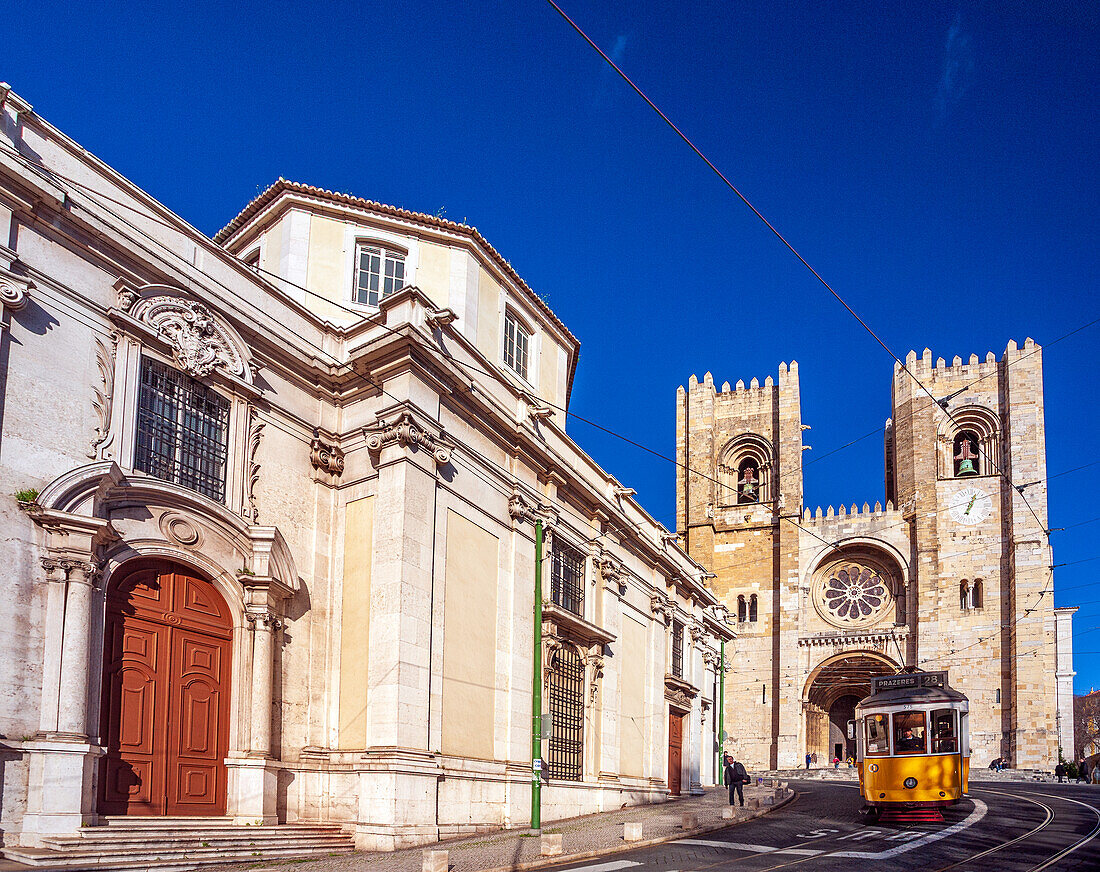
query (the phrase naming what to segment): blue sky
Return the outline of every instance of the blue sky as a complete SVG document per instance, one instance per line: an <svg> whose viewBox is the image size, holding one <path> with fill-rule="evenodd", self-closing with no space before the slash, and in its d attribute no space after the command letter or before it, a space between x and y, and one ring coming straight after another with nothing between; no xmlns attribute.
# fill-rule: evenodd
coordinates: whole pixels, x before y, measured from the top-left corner
<svg viewBox="0 0 1100 872"><path fill-rule="evenodd" d="M474 224L549 303L583 343L572 410L672 455L675 387L710 369L718 383L774 375L780 361L799 360L809 461L870 432L868 438L806 467L806 504L872 503L883 498L881 427L890 410L891 359L542 0L471 3L205 5L8 3L8 34L0 72L44 117L209 234L279 175ZM781 230L900 356L928 345L936 356L1001 354L1008 340L1032 336L1044 346L1049 474L1097 462L1099 325L1056 340L1100 315L1096 298L1098 221L1097 6L1085 3L935 3L731 3L651 4L567 0L562 5ZM1077 690L1100 686L1100 559L1099 530L1100 463L1050 481L1050 524L1070 528L1055 535L1057 604L1076 605ZM570 422L572 435L667 525L674 525L674 467L578 422Z"/></svg>

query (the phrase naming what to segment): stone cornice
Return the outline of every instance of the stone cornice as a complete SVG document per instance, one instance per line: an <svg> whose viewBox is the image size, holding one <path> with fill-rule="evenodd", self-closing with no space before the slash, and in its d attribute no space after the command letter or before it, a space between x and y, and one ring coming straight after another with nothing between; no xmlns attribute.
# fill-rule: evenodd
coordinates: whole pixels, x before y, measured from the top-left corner
<svg viewBox="0 0 1100 872"><path fill-rule="evenodd" d="M615 641L616 635L550 602L544 602L542 610L544 635L565 638L589 645L597 644L604 645Z"/></svg>
<svg viewBox="0 0 1100 872"><path fill-rule="evenodd" d="M905 626L896 626L888 629L861 631L856 630L830 633L821 633L810 636L800 637L797 644L801 647L836 646L870 644L881 644L897 640L907 639L910 634L909 628Z"/></svg>

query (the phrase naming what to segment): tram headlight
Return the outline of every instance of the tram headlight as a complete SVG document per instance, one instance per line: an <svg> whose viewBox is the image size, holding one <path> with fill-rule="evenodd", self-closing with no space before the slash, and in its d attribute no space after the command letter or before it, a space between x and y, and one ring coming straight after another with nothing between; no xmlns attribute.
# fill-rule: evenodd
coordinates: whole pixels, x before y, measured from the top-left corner
<svg viewBox="0 0 1100 872"><path fill-rule="evenodd" d="M871 764L870 769L871 772L878 772L879 768L878 764Z"/></svg>
<svg viewBox="0 0 1100 872"><path fill-rule="evenodd" d="M904 780L903 784L905 788L910 789L914 789L918 783L916 778L913 777L909 777Z"/></svg>

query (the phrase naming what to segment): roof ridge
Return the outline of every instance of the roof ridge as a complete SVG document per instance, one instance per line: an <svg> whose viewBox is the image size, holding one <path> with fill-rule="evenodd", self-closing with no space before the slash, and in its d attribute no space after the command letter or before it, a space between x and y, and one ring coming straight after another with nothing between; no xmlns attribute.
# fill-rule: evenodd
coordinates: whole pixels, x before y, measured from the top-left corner
<svg viewBox="0 0 1100 872"><path fill-rule="evenodd" d="M406 218L428 225L460 232L469 236L486 250L499 267L528 294L561 331L579 348L580 342L544 301L474 226L356 196L286 179L281 176L255 197L232 219L212 237L214 242L223 246L244 224L284 191L326 198L343 204L369 208L396 217Z"/></svg>

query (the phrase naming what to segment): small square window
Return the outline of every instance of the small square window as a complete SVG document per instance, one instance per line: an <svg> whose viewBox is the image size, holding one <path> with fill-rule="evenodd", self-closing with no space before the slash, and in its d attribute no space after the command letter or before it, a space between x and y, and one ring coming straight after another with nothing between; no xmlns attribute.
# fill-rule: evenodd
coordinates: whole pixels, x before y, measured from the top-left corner
<svg viewBox="0 0 1100 872"><path fill-rule="evenodd" d="M529 357L529 351L531 334L520 324L517 318L512 312L507 312L505 318L504 363L526 381L528 379Z"/></svg>
<svg viewBox="0 0 1100 872"><path fill-rule="evenodd" d="M402 251L371 243L358 245L357 252L354 297L356 302L377 306L380 300L391 295L404 286L405 255Z"/></svg>

